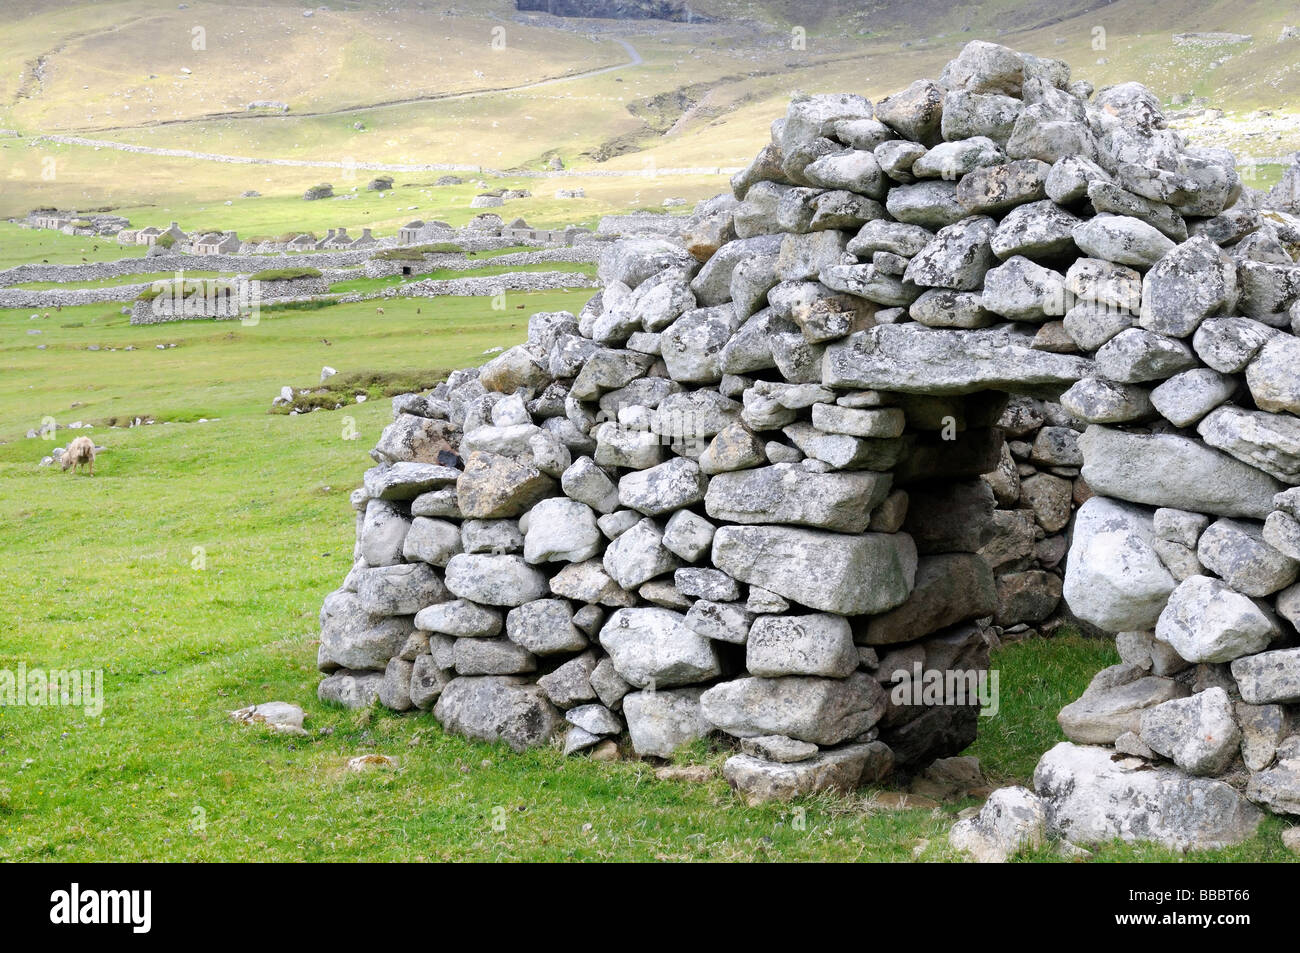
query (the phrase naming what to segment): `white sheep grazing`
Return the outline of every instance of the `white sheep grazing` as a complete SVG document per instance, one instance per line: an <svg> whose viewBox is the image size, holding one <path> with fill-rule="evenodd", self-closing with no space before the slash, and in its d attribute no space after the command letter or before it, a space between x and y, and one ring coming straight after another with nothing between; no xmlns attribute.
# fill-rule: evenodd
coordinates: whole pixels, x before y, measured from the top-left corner
<svg viewBox="0 0 1300 953"><path fill-rule="evenodd" d="M73 440L65 450L60 460L62 469L66 472L71 468L79 467L85 465L88 469L89 475L93 477L93 468L96 451L93 441L89 437L81 436Z"/></svg>

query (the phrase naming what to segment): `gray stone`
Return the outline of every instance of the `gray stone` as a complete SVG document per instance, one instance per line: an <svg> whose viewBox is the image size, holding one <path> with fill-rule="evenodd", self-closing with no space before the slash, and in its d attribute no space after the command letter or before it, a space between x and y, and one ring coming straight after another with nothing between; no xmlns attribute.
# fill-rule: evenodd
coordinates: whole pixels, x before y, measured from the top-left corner
<svg viewBox="0 0 1300 953"><path fill-rule="evenodd" d="M841 389L868 389L933 395L966 394L989 389L1019 390L1040 385L1067 386L1092 373L1092 362L1077 356L1044 352L1028 347L1028 340L999 328L970 331L928 329L914 324L880 325L828 346L823 371L823 385Z"/></svg>
<svg viewBox="0 0 1300 953"><path fill-rule="evenodd" d="M1246 794L1253 801L1266 807L1275 812L1294 816L1300 814L1300 762L1292 760L1281 763L1273 768L1252 775L1247 785Z"/></svg>
<svg viewBox="0 0 1300 953"><path fill-rule="evenodd" d="M1123 331L1136 326L1136 315L1125 310L1089 301L1082 301L1069 309L1064 315L1063 324L1066 331L1079 347L1086 351L1095 351Z"/></svg>
<svg viewBox="0 0 1300 953"><path fill-rule="evenodd" d="M1049 200L1044 200L1015 207L1000 222L991 239L992 252L1000 259L1006 260L1014 256L1023 256L1033 259L1056 259L1074 250L1073 230L1081 220Z"/></svg>
<svg viewBox="0 0 1300 953"><path fill-rule="evenodd" d="M1247 366L1269 340L1278 334L1277 330L1261 323L1244 317L1214 317L1206 320L1198 327L1193 338L1193 346L1199 358L1211 368L1226 374L1238 373L1245 370Z"/></svg>
<svg viewBox="0 0 1300 953"><path fill-rule="evenodd" d="M640 756L670 758L679 747L711 734L715 728L703 715L700 701L702 688L681 688L677 689L633 692L623 697L623 711L634 751Z"/></svg>
<svg viewBox="0 0 1300 953"><path fill-rule="evenodd" d="M862 734L878 723L888 703L885 692L872 677L856 671L846 679L830 679L811 676L789 676L778 678L745 677L714 685L701 696L702 712L708 721L729 734L742 738L778 734L824 746L834 745Z"/></svg>
<svg viewBox="0 0 1300 953"><path fill-rule="evenodd" d="M1223 781L1189 777L1172 768L1153 767L1139 759L1114 761L1110 749L1061 743L1042 757L1034 774L1034 790L1046 801L1051 832L1076 844L1103 843L1117 838L1127 841L1150 841L1178 849L1207 849L1237 844L1252 837L1264 815Z"/></svg>
<svg viewBox="0 0 1300 953"><path fill-rule="evenodd" d="M751 806L772 801L787 801L802 796L830 791L850 793L860 785L878 780L892 769L892 753L882 742L873 741L865 744L852 744L821 752L807 759L792 763L776 762L746 754L733 755L724 763L723 774L727 781L746 803Z"/></svg>
<svg viewBox="0 0 1300 953"><path fill-rule="evenodd" d="M583 603L619 607L632 606L635 602L635 596L620 586L607 574L599 560L592 559L586 562L567 565L550 580L551 593Z"/></svg>
<svg viewBox="0 0 1300 953"><path fill-rule="evenodd" d="M741 523L775 522L796 524L853 533L866 530L872 510L882 502L891 487L888 474L861 472L810 474L795 464L778 464L765 468L716 475L710 483L705 500L706 512L715 519Z"/></svg>
<svg viewBox="0 0 1300 953"><path fill-rule="evenodd" d="M756 620L750 630L746 646L746 670L753 676L774 677L788 675L818 675L835 678L845 678L858 668L858 658L849 621L841 616L819 614L796 616L765 616Z"/></svg>
<svg viewBox="0 0 1300 953"><path fill-rule="evenodd" d="M410 616L427 606L448 599L448 591L435 569L421 563L411 563L402 565L375 567L356 571L357 584L356 591L362 609L372 616Z"/></svg>
<svg viewBox="0 0 1300 953"><path fill-rule="evenodd" d="M475 451L468 455L464 471L457 482L457 498L460 511L466 518L501 518L518 516L555 491L555 480L535 468L497 454Z"/></svg>
<svg viewBox="0 0 1300 953"><path fill-rule="evenodd" d="M378 698L379 691L384 679L384 673L376 671L356 671L341 669L321 680L316 691L319 701L340 705L347 708L370 708Z"/></svg>
<svg viewBox="0 0 1300 953"><path fill-rule="evenodd" d="M785 764L795 763L806 760L816 755L820 749L816 745L779 735L771 735L741 739L740 745L743 753L760 760Z"/></svg>
<svg viewBox="0 0 1300 953"><path fill-rule="evenodd" d="M1086 197L1090 183L1094 181L1111 181L1110 175L1096 163L1079 156L1065 156L1054 163L1047 177L1046 190L1048 197L1060 205L1070 205Z"/></svg>
<svg viewBox="0 0 1300 953"><path fill-rule="evenodd" d="M944 91L942 87L928 80L917 80L905 90L885 98L878 102L875 109L877 119L907 139L929 145L937 143L941 139L940 128L943 106Z"/></svg>
<svg viewBox="0 0 1300 953"><path fill-rule="evenodd" d="M1236 719L1241 731L1241 753L1246 767L1252 771L1262 771L1273 763L1277 749L1289 733L1292 720L1281 705L1253 705L1237 701L1234 710Z"/></svg>
<svg viewBox="0 0 1300 953"><path fill-rule="evenodd" d="M949 845L970 855L977 863L1004 863L1023 851L1040 848L1047 840L1047 808L1037 795L1023 787L1006 787L993 792L975 817L958 821L949 833Z"/></svg>
<svg viewBox="0 0 1300 953"><path fill-rule="evenodd" d="M439 666L436 659L431 655L425 654L417 657L412 664L409 685L409 697L412 704L418 709L425 710L432 708L437 699L454 676L454 672Z"/></svg>
<svg viewBox="0 0 1300 953"><path fill-rule="evenodd" d="M377 696L380 704L394 711L408 711L414 706L411 697L411 686L413 663L401 658L389 659Z"/></svg>
<svg viewBox="0 0 1300 953"><path fill-rule="evenodd" d="M1208 445L1224 450L1249 466L1256 484L1263 480L1280 490L1282 486L1255 471L1261 471L1289 484L1300 483L1300 421L1287 415L1245 410L1234 406L1223 406L1214 410L1201 421L1196 429ZM1261 508L1253 508L1249 515L1264 519L1266 512Z"/></svg>
<svg viewBox="0 0 1300 953"><path fill-rule="evenodd" d="M1170 250L1150 270L1144 278L1140 324L1145 329L1178 338L1190 337L1205 319L1233 307L1237 297L1235 264L1229 255L1206 237L1197 236Z"/></svg>
<svg viewBox="0 0 1300 953"><path fill-rule="evenodd" d="M547 578L518 555L462 554L451 557L446 570L446 586L451 593L460 598L487 605L502 606L516 606L543 597L548 591Z"/></svg>
<svg viewBox="0 0 1300 953"><path fill-rule="evenodd" d="M1231 672L1238 685L1243 701L1252 704L1269 704L1273 703L1292 704L1300 701L1300 648L1274 650L1236 659L1231 664Z"/></svg>
<svg viewBox="0 0 1300 953"><path fill-rule="evenodd" d="M1140 738L1154 751L1170 759L1182 769L1193 775L1212 776L1222 774L1236 757L1241 740L1241 734L1235 720L1232 702L1222 688L1214 687L1188 698L1171 700L1148 709L1142 713Z"/></svg>
<svg viewBox="0 0 1300 953"><path fill-rule="evenodd" d="M1051 167L1035 158L1024 158L1002 164L976 169L964 176L958 184L955 197L958 204L967 214L986 215L999 215L1019 205L1046 199L1045 182Z"/></svg>
<svg viewBox="0 0 1300 953"><path fill-rule="evenodd" d="M661 541L664 548L688 562L695 562L708 552L711 545L715 529L714 525L702 517L688 510L682 510L673 514L666 523Z"/></svg>
<svg viewBox="0 0 1300 953"><path fill-rule="evenodd" d="M736 601L740 596L740 590L735 580L719 570L708 568L680 568L674 573L674 585L684 596L723 602Z"/></svg>
<svg viewBox="0 0 1300 953"><path fill-rule="evenodd" d="M573 622L573 609L567 601L560 599L543 599L533 601L512 609L506 616L506 635L511 640L534 654L541 655L581 651L587 647L587 639Z"/></svg>
<svg viewBox="0 0 1300 953"><path fill-rule="evenodd" d="M594 735L602 736L619 734L624 729L620 719L604 705L588 704L569 709L564 716L566 721Z"/></svg>
<svg viewBox="0 0 1300 953"><path fill-rule="evenodd" d="M757 585L816 610L846 615L877 613L901 604L911 591L916 569L915 546L909 536L868 533L854 536L777 526L722 526L715 533L712 551L712 563L738 580Z"/></svg>
<svg viewBox="0 0 1300 953"><path fill-rule="evenodd" d="M1098 496L1085 502L1077 513L1070 556L1067 562L1064 586L1064 598L1075 615L1108 631L1146 630L1154 626L1177 584L1153 549L1154 535L1151 516L1143 509Z"/></svg>
<svg viewBox="0 0 1300 953"><path fill-rule="evenodd" d="M601 551L604 541L596 520L595 512L585 503L563 498L552 498L538 502L528 513L527 530L524 540L524 560L530 564L553 562L581 562L591 558Z"/></svg>
<svg viewBox="0 0 1300 953"><path fill-rule="evenodd" d="M719 602L702 598L694 602L685 616L685 624L695 632L708 639L736 644L744 644L747 640L755 614L735 602Z"/></svg>
<svg viewBox="0 0 1300 953"><path fill-rule="evenodd" d="M1258 470L1192 439L1166 434L1145 435L1129 433L1102 426L1092 426L1079 438L1085 461L1081 475L1095 493L1154 506L1169 507L1224 516L1265 518L1272 509L1272 497L1281 488L1277 481ZM1205 419L1200 428L1204 433L1211 420L1229 408L1220 408Z"/></svg>
<svg viewBox="0 0 1300 953"><path fill-rule="evenodd" d="M905 279L923 287L937 287L971 291L981 288L986 272L997 262L989 243L997 226L993 219L985 216L972 216L940 229L934 239L908 263L904 275Z"/></svg>
<svg viewBox="0 0 1300 953"><path fill-rule="evenodd" d="M672 571L679 565L677 559L663 544L663 533L653 520L647 518L640 521L610 543L603 556L603 565L606 573L622 588L631 590L656 577Z"/></svg>
<svg viewBox="0 0 1300 953"><path fill-rule="evenodd" d="M1156 535L1163 539L1177 542L1189 547L1195 547L1201 535L1210 524L1211 518L1203 514L1171 508L1160 508L1155 511L1153 519Z"/></svg>
<svg viewBox="0 0 1300 953"><path fill-rule="evenodd" d="M454 648L454 666L458 674L463 676L484 675L509 675L534 671L536 667L536 658L523 647L508 639L500 638L457 639Z"/></svg>
<svg viewBox="0 0 1300 953"><path fill-rule="evenodd" d="M942 133L945 139L956 140L974 136L986 136L1000 145L1005 145L1011 134L1016 120L1023 109L1023 103L1017 98L993 93L976 93L963 90L951 90L945 95L941 125Z"/></svg>
<svg viewBox="0 0 1300 953"><path fill-rule="evenodd" d="M370 566L392 565L401 561L405 539L413 522L404 516L396 504L386 501L372 499L367 502L359 536L361 555Z"/></svg>
<svg viewBox="0 0 1300 953"><path fill-rule="evenodd" d="M783 427L783 432L807 457L826 464L825 469L834 469L886 471L892 468L902 458L905 447L904 441L897 439L864 439L841 434L829 434L809 424L799 421Z"/></svg>
<svg viewBox="0 0 1300 953"><path fill-rule="evenodd" d="M605 514L612 512L618 507L618 490L616 485L602 469L589 457L584 456L574 461L564 472L561 478L561 486L565 494L572 499L586 504L598 513Z"/></svg>
<svg viewBox="0 0 1300 953"><path fill-rule="evenodd" d="M1300 522L1290 515L1279 510L1270 514L1266 520L1262 531L1263 541L1287 558L1293 560L1300 560Z"/></svg>
<svg viewBox="0 0 1300 953"><path fill-rule="evenodd" d="M494 520L466 520L460 526L460 542L462 551L473 553L481 553L504 554L522 552L524 548L524 539L518 520L508 519Z"/></svg>
<svg viewBox="0 0 1300 953"><path fill-rule="evenodd" d="M1237 384L1234 379L1208 368L1193 368L1164 381L1151 392L1151 401L1157 411L1169 421L1179 427L1192 427L1212 410L1229 400L1237 390Z"/></svg>
<svg viewBox="0 0 1300 953"><path fill-rule="evenodd" d="M1291 585L1300 573L1300 563L1284 555L1265 542L1259 525L1221 518L1211 525L1200 537L1196 552L1202 564L1225 580L1233 589L1247 596L1262 597L1270 595Z"/></svg>
<svg viewBox="0 0 1300 953"><path fill-rule="evenodd" d="M1156 624L1156 637L1170 645L1187 662L1226 662L1264 650L1280 633L1277 619L1264 607L1209 576L1190 576L1178 586Z"/></svg>
<svg viewBox="0 0 1300 953"><path fill-rule="evenodd" d="M1197 365L1196 357L1189 346L1182 341L1140 328L1129 328L1120 332L1099 349L1095 356L1098 375L1108 379L1126 383L1138 383L1166 379Z"/></svg>
<svg viewBox="0 0 1300 953"><path fill-rule="evenodd" d="M597 696L591 681L598 663L594 651L587 651L565 662L537 680L537 684L557 707L566 709L595 700Z"/></svg>
<svg viewBox="0 0 1300 953"><path fill-rule="evenodd" d="M934 233L920 226L882 220L867 222L848 243L847 252L860 257L868 257L879 251L889 252L903 257L910 258L920 253L935 237Z"/></svg>
<svg viewBox="0 0 1300 953"><path fill-rule="evenodd" d="M622 505L638 511L647 516L657 516L692 505L703 499L709 481L695 461L678 457L654 467L625 474L619 481L619 500Z"/></svg>
<svg viewBox="0 0 1300 953"><path fill-rule="evenodd" d="M909 308L909 314L913 320L928 327L974 329L986 327L996 322L996 316L984 308L982 296L975 292L962 292L945 289L930 289L923 293Z"/></svg>
<svg viewBox="0 0 1300 953"><path fill-rule="evenodd" d="M921 182L896 186L890 190L886 199L886 207L891 215L899 222L931 229L939 229L958 222L971 212L958 199L958 184L941 180L928 180Z"/></svg>
<svg viewBox="0 0 1300 953"><path fill-rule="evenodd" d="M661 688L706 681L720 674L719 659L711 642L688 627L684 616L674 611L658 608L619 609L613 613L600 631L600 642L609 654L619 675L634 686Z"/></svg>
<svg viewBox="0 0 1300 953"><path fill-rule="evenodd" d="M1076 245L1087 255L1120 264L1148 269L1175 247L1174 242L1150 224L1133 217L1102 213L1076 227L1074 237Z"/></svg>
<svg viewBox="0 0 1300 953"><path fill-rule="evenodd" d="M415 615L414 624L417 629L457 637L488 637L497 635L502 631L503 621L500 611L487 608L462 599L457 599L430 606L421 610Z"/></svg>
<svg viewBox="0 0 1300 953"><path fill-rule="evenodd" d="M1278 334L1266 342L1246 368L1246 381L1256 405L1260 410L1300 414L1300 375L1296 372L1300 364L1300 338L1285 334Z"/></svg>
<svg viewBox="0 0 1300 953"><path fill-rule="evenodd" d="M508 676L491 676L469 677L462 676L451 680L444 689L434 709L434 715L446 730L476 740L488 742L505 741L515 752L545 744L555 735L562 723L559 714L539 686L527 684L516 678Z"/></svg>
<svg viewBox="0 0 1300 953"><path fill-rule="evenodd" d="M1124 423L1149 418L1156 412L1148 391L1141 386L1110 381L1099 378L1087 378L1072 385L1060 398L1061 405L1073 416L1087 423L1102 424Z"/></svg>
<svg viewBox="0 0 1300 953"><path fill-rule="evenodd" d="M337 589L328 595L324 601L320 616L322 653L338 667L357 670L383 670L389 659L398 654L412 631L411 619L403 617L374 617L365 611L357 594Z"/></svg>
<svg viewBox="0 0 1300 953"><path fill-rule="evenodd" d="M404 539L402 547L402 556L409 561L421 561L434 566L444 567L451 557L461 550L461 537L460 528L450 521L416 517L410 523L410 528Z"/></svg>
<svg viewBox="0 0 1300 953"><path fill-rule="evenodd" d="M612 709L620 706L624 697L632 690L632 686L617 673L612 661L607 656L596 662L588 681L602 704Z"/></svg>

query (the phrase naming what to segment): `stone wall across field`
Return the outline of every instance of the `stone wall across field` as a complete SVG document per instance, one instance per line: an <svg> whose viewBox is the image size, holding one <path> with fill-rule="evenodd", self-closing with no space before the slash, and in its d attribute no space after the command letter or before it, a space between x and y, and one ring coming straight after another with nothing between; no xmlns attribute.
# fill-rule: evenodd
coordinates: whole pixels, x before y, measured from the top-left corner
<svg viewBox="0 0 1300 953"><path fill-rule="evenodd" d="M14 285L33 282L58 282L77 283L99 281L139 274L172 273L179 271L237 273L250 274L269 269L313 267L320 269L363 265L374 253L374 249L365 250L272 256L258 255L163 255L121 259L113 261L64 265L36 264L20 265L0 272L0 288L10 288Z"/></svg>
<svg viewBox="0 0 1300 953"><path fill-rule="evenodd" d="M601 249L597 246L587 245L569 247L549 248L485 258L469 257L462 253L426 253L418 260L373 258L365 263L364 270L366 278L380 278L407 275L419 275L438 270L471 270L487 267L510 267L555 262L594 264L598 259Z"/></svg>
<svg viewBox="0 0 1300 953"><path fill-rule="evenodd" d="M772 140L723 195L698 207L681 240L619 241L600 259L601 290L580 313L534 314L525 342L423 394L400 398L357 493L355 565L321 610L321 699L428 710L451 731L520 748L561 738L568 754L625 745L637 756L662 757L706 734L735 740L724 774L749 801L855 787L962 750L976 737L979 683L996 637L1063 618L1116 635L1122 659L1059 716L1068 739L1041 759L1033 791L1006 791L959 834L964 847L997 841L1003 809L1075 842L1141 838L1180 846L1234 843L1252 834L1264 810L1300 815L1300 339L1300 222L1242 186L1229 153L1192 147L1166 126L1157 98L1136 83L1094 90L1062 64L975 41L941 73L874 104L854 94L799 97L772 127Z"/></svg>

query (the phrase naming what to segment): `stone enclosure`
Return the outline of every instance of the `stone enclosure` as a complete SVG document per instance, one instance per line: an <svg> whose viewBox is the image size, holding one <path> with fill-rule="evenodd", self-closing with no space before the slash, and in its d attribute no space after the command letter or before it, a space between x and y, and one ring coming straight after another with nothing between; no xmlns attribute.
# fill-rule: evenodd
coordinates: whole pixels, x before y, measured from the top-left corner
<svg viewBox="0 0 1300 953"><path fill-rule="evenodd" d="M357 492L355 566L321 609L321 699L431 711L448 730L521 748L562 738L565 753L609 753L622 735L633 754L661 758L707 734L736 740L724 775L749 802L867 784L959 752L974 739L989 648L999 636L1064 619L1115 635L1123 663L1104 671L1058 719L1068 739L1042 757L1032 791L1000 791L960 838L982 843L1023 822L1079 844L1118 837L1185 846L1236 843L1269 811L1300 814L1300 638L1300 305L1300 222L1242 186L1229 153L1191 147L1166 127L1157 98L1135 83L1095 91L1062 64L975 41L941 73L874 104L854 94L800 97L772 127L772 140L725 194L699 206L680 243L652 238L613 244L600 259L601 290L580 313L534 314L525 342L423 394L400 397Z"/></svg>

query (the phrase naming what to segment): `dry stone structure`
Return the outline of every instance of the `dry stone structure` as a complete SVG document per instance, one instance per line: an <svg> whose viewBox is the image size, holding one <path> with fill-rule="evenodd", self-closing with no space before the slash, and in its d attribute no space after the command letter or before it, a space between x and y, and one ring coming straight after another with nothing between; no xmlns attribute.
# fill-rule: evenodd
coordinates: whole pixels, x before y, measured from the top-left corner
<svg viewBox="0 0 1300 953"><path fill-rule="evenodd" d="M1300 814L1300 638L1300 305L1300 224L1242 187L1229 153L1190 147L1166 126L1156 97L1135 83L1094 91L1063 64L975 41L941 73L874 104L856 94L800 97L772 127L772 139L724 195L699 207L681 244L650 238L613 244L600 260L601 290L580 313L534 314L526 342L422 395L399 397L355 502L356 565L321 610L321 699L431 711L448 730L521 748L561 738L569 754L597 748L625 732L637 755L660 757L713 732L738 740L724 773L749 801L852 787L961 751L976 735L978 699L953 693L988 665L988 625L1020 592L998 582L988 550L1001 512L1029 509L1046 542L1063 532L1077 503L1062 589L1079 621L1116 635L1122 658L1059 716L1068 739L1041 760L1032 790L1010 789L960 832L963 843L1036 842L1035 823L1078 843L1121 837L1183 845L1232 843L1251 834L1264 809ZM1017 565L1016 574L1060 565L1048 551Z"/></svg>

